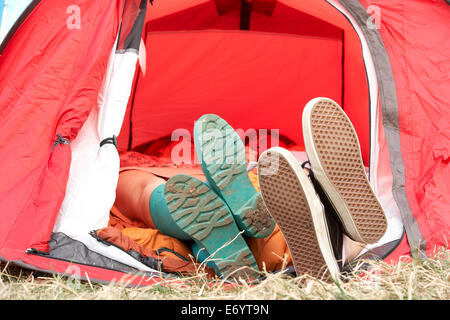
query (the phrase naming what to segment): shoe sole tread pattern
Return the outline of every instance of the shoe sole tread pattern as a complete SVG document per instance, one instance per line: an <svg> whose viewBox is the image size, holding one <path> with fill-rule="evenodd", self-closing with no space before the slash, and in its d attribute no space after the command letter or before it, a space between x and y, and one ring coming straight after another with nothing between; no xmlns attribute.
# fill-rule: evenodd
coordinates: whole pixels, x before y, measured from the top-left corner
<svg viewBox="0 0 450 320"><path fill-rule="evenodd" d="M196 148L200 153L199 157L204 167L205 174L215 190L228 204L239 226L245 233L248 237L263 238L269 236L273 231L275 225L270 215L264 205L260 195L254 188L248 178L245 149L244 145L239 136L228 123L216 115L209 114L200 118L195 130L197 134ZM236 192L244 194L246 190L248 194L247 198L237 197ZM242 183L240 189L236 188L237 184L233 184L237 179Z"/></svg>
<svg viewBox="0 0 450 320"><path fill-rule="evenodd" d="M206 185L202 182L189 176L181 175L177 175L168 180L165 187L164 193L169 211L173 218L176 224L204 249L208 252L214 255L211 259L217 267L220 276L225 277L229 276L238 277L254 278L258 269L255 258L242 237L228 208L224 202ZM231 243L226 245L228 241L235 237L238 237Z"/></svg>
<svg viewBox="0 0 450 320"><path fill-rule="evenodd" d="M297 176L286 159L277 153L274 153L269 150L261 156L258 163L259 173L263 170L270 168L278 168L269 174L259 174L260 188L266 206L279 227L285 239L289 249L297 276L307 274L328 281L332 278L321 250L311 214L311 210L303 188Z"/></svg>
<svg viewBox="0 0 450 320"><path fill-rule="evenodd" d="M368 181L362 159L357 135L350 121L342 109L332 101L327 99L322 99L315 103L311 110L310 119L313 146L323 171L335 190L326 190L324 183L323 185L325 193L337 191L348 209L355 224L361 239L354 239L355 241L362 240L366 243L373 243L379 240L385 233L387 226L387 222L383 210L374 193ZM313 162L311 162L312 168L315 173Z"/></svg>
<svg viewBox="0 0 450 320"><path fill-rule="evenodd" d="M226 188L236 175L246 173L245 156L245 150L239 137L227 123L219 117L214 115L208 115L201 118L203 128L202 129L201 144L200 148L202 151L202 163L207 167L208 171L216 186L222 191Z"/></svg>

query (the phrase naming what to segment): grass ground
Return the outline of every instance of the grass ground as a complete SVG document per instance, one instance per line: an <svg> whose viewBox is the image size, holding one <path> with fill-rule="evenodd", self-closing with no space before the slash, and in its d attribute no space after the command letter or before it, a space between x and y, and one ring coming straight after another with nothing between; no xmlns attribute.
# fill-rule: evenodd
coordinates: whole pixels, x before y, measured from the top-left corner
<svg viewBox="0 0 450 320"><path fill-rule="evenodd" d="M404 300L450 300L450 250L443 250L430 259L414 259L410 262L402 262L392 265L381 262L365 262L371 264L371 271L370 276L358 266L352 274L345 277L341 283L326 283L319 280L305 276L295 278L280 274L268 274L266 279L256 286L248 286L244 281L241 286L231 287L222 282L211 283L202 272L193 277L185 278L181 281L167 280L160 284L148 287L130 288L125 285L102 285L85 282L81 283L58 276L44 276L6 265L2 266L0 273L0 300L11 299L53 299L158 299L170 300L179 299L191 299L195 300L204 299L239 299L248 300L261 299L330 300L364 299L377 300L399 299Z"/></svg>

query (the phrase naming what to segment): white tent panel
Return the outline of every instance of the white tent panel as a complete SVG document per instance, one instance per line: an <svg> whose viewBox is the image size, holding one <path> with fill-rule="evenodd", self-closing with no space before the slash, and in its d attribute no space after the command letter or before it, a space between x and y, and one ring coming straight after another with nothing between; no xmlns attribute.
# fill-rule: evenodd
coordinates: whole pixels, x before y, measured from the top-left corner
<svg viewBox="0 0 450 320"><path fill-rule="evenodd" d="M136 51L116 53L114 45L109 62L103 85L98 97L98 101L76 138L71 144L72 154L72 160L65 198L62 205L53 232L61 232L74 239L82 242L91 250L118 261L135 267L141 270L155 271L147 267L119 249L102 244L89 235L90 231L103 228L108 225L110 210L114 203L120 165L120 159L116 146L110 143L100 146L102 140L119 135L132 87L138 56Z"/></svg>

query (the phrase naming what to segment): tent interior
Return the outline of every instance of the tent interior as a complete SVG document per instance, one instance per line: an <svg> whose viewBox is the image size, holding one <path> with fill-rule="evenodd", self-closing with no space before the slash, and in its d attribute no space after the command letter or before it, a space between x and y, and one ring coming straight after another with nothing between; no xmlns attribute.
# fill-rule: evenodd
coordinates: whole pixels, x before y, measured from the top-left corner
<svg viewBox="0 0 450 320"><path fill-rule="evenodd" d="M143 37L146 49L146 67L137 73L119 138L119 151L132 150L148 153L151 142L160 139L169 139L175 129L181 128L192 132L194 121L204 114L213 113L222 117L232 126L245 132L250 129L279 130L280 142L284 147L303 149L301 118L303 108L308 101L316 97L328 97L340 104L353 122L359 138L365 165L369 165L370 140L369 93L360 40L348 21L332 6L317 9L309 14L278 1L274 7L255 8L247 13L243 4L229 7L221 5L221 1L208 1L179 11L171 12L171 1L165 2L158 1L149 7Z"/></svg>

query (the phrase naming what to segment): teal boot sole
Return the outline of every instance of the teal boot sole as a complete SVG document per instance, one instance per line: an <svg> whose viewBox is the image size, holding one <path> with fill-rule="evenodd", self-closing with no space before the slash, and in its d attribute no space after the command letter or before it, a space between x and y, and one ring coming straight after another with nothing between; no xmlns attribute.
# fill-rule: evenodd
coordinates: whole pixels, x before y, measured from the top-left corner
<svg viewBox="0 0 450 320"><path fill-rule="evenodd" d="M239 230L227 205L204 183L192 177L185 175L176 175L168 180L164 189L164 194L169 212L177 226L197 243L200 248L203 248L212 255L208 258L214 263L216 271L220 277L242 277L255 278L259 269L253 255Z"/></svg>
<svg viewBox="0 0 450 320"><path fill-rule="evenodd" d="M260 193L256 191L248 176L245 149L244 145L239 136L229 124L217 115L208 114L201 117L196 123L194 129L194 141L196 152L201 164L202 169L209 183L214 190L226 203L229 207L239 228L244 231L245 236L255 238L264 238L268 236L273 232L275 225L273 220L265 206Z"/></svg>

